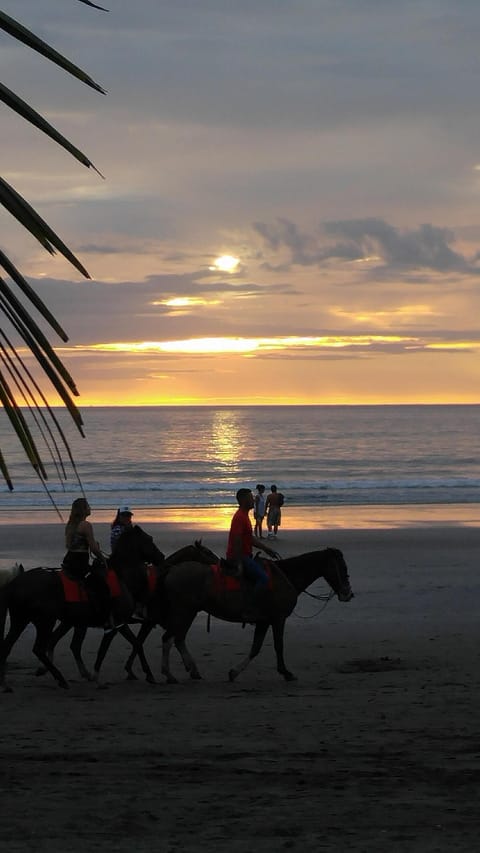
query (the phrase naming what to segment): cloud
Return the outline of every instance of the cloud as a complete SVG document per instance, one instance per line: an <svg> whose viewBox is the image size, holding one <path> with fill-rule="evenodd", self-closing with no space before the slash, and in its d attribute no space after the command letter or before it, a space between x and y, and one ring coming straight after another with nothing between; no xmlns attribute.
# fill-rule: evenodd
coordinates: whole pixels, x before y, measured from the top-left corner
<svg viewBox="0 0 480 853"><path fill-rule="evenodd" d="M252 225L267 247L277 253L286 252L288 258L287 265L320 266L329 261L369 261L376 267L397 272L424 269L447 273L452 271L465 274L479 271L475 265L479 254L470 259L450 247L456 237L452 230L424 223L415 229L399 229L379 218L356 219L326 222L323 227L323 235L302 233L295 224L287 219L280 218L273 224L257 222ZM329 244L328 237L340 237L338 241ZM268 268L278 268L269 263L265 263Z"/></svg>

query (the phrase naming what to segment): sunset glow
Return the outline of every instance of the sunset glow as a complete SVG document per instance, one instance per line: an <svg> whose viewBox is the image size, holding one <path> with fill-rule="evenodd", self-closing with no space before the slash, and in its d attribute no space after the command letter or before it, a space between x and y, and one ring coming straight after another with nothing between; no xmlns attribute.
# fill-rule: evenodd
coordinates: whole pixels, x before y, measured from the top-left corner
<svg viewBox="0 0 480 853"><path fill-rule="evenodd" d="M198 27L180 4L170 4L167 17L162 4L119 4L111 14L82 14L82 26L68 27L71 56L83 56L86 44L92 69L105 74L106 99L85 91L78 100L69 75L61 75L55 87L43 86L41 109L92 161L105 177L84 169L47 139L39 147L22 122L11 122L5 141L6 179L12 182L84 264L92 278L85 281L58 252L54 258L5 215L1 243L69 337L65 344L41 317L39 323L75 381L81 405L377 403L478 402L480 383L480 227L478 223L479 161L476 130L480 93L473 69L478 61L475 38L480 11L474 4L460 4L448 36L448 51L438 50L446 22L432 4L366 4L362 14L345 15L337 5L299 1L300 5L225 4L221 15L207 9L204 26ZM58 1L25 4L30 28L63 40L68 29L58 21ZM20 62L10 67L21 93L32 84L31 67ZM118 43L131 53L131 63L118 63ZM18 349L32 370L34 365L16 330ZM46 379L44 391L50 402L58 399Z"/></svg>

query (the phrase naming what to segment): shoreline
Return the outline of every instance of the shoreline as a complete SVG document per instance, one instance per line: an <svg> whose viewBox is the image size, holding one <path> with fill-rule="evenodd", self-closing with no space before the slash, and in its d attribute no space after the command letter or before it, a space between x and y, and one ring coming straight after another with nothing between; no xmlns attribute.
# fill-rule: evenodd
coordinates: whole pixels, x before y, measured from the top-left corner
<svg viewBox="0 0 480 853"><path fill-rule="evenodd" d="M480 503L461 504L355 505L328 506L292 505L286 503L282 511L283 524L280 531L306 530L310 531L339 530L358 530L391 529L442 526L480 527ZM132 506L135 521L139 524L156 524L172 526L178 529L211 532L228 530L236 505L209 507L195 506L157 507ZM61 525L66 523L69 509L61 509L61 519L54 508L19 507L12 509L0 508L0 528L9 525ZM93 525L112 522L115 513L114 509L97 509L93 507L91 519Z"/></svg>

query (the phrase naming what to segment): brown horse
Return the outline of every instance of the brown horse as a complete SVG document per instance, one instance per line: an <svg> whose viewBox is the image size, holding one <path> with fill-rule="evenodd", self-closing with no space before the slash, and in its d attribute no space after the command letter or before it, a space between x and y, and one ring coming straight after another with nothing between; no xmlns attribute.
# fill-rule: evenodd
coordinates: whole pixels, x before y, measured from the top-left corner
<svg viewBox="0 0 480 853"><path fill-rule="evenodd" d="M109 566L114 569L135 601L143 603L146 613L136 643L142 645L157 623L165 627L166 622L165 607L165 598L163 594L163 580L170 567L176 563L188 561L198 561L210 564L218 562L218 557L198 540L192 545L185 546L165 558L155 545L151 536L137 525L124 533L118 540L114 555L109 559ZM81 677L93 681L98 681L102 664L116 634L117 629L104 633L96 657L92 674L86 667L82 657L82 648L88 625L72 625L71 621L62 620L52 633L48 645L47 652L49 659L53 662L54 649L59 641L74 627L73 636L70 647L75 659ZM137 653L135 649L125 665L129 680L137 679L131 666ZM147 681L153 684L155 680L150 670L145 671ZM188 670L191 657L187 650L184 662ZM42 675L48 670L43 666L37 670L36 675ZM138 619L131 619L132 622L138 623ZM123 625L117 630L122 632Z"/></svg>
<svg viewBox="0 0 480 853"><path fill-rule="evenodd" d="M270 588L264 595L260 604L254 605L258 610L252 614L252 589L250 581L236 579L221 572L218 566L191 562L175 565L168 572L164 581L164 591L166 598L166 629L163 638L162 671L170 683L175 680L170 670L169 656L172 645L176 645L192 678L201 678L196 665L187 650L185 644L186 635L197 613L203 611L223 620L240 623L247 621L255 623L254 639L249 654L238 666L230 670L229 678L232 682L259 653L269 627L272 626L277 662L277 670L287 681L296 678L287 668L284 659L284 633L285 621L295 608L299 594L305 591L316 579L323 577L327 582L340 601L349 601L353 596L346 564L342 552L333 547L266 564L271 576ZM245 610L251 611L248 618ZM137 639L142 640L141 631Z"/></svg>
<svg viewBox="0 0 480 853"><path fill-rule="evenodd" d="M33 651L41 663L53 675L60 687L67 688L68 684L60 670L55 666L48 653L50 639L57 620L65 621L70 626L74 625L82 628L99 626L99 610L94 598L83 601L71 603L66 601L60 571L39 567L20 574L0 589L0 687L6 692L12 692L6 681L6 664L12 648L28 624L32 623L36 629L36 635ZM119 595L112 599L112 612L115 622L120 625L119 630L140 656L142 667L148 678L154 679L142 648L127 623L131 616L134 604L132 597L125 588L121 588ZM7 612L10 617L10 628L4 638L4 630Z"/></svg>

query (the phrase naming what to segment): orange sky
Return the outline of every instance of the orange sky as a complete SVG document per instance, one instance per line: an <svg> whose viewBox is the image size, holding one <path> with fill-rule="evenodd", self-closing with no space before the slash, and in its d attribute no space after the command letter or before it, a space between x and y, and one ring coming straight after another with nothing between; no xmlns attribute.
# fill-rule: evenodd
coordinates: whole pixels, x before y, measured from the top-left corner
<svg viewBox="0 0 480 853"><path fill-rule="evenodd" d="M294 10L261 0L255 10L242 7L198 10L147 4L101 14L86 8L60 9L54 0L45 0L41 9L33 2L22 4L22 21L77 57L109 92L106 99L47 66L40 56L25 60L24 48L9 48L3 83L16 88L89 155L107 179L87 171L16 117L5 124L4 155L5 177L36 207L87 266L93 281L83 281L62 258L50 256L3 213L2 245L68 331L70 344L56 347L80 389L79 405L128 404L478 402L479 297L478 136L480 89L467 68L477 64L477 42L469 36L480 23L480 11L470 5L456 9L457 27L433 7L375 4L361 14L299 1ZM15 15L16 2L5 0L5 11Z"/></svg>

